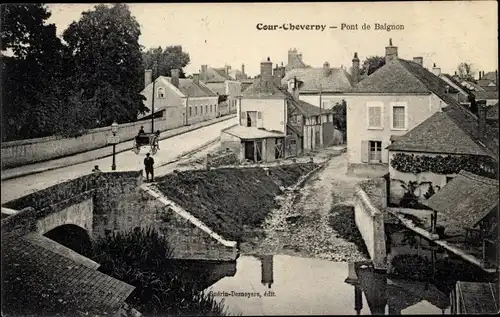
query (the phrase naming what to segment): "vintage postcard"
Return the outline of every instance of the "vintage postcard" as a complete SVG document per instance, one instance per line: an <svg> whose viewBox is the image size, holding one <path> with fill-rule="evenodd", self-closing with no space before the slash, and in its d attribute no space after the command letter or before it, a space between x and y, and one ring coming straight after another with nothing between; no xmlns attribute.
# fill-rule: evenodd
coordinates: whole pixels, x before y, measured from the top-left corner
<svg viewBox="0 0 500 317"><path fill-rule="evenodd" d="M180 316L491 314L499 313L499 205L498 5L496 1L337 2L333 3L135 3L1 4L2 115L1 130L2 316Z"/></svg>

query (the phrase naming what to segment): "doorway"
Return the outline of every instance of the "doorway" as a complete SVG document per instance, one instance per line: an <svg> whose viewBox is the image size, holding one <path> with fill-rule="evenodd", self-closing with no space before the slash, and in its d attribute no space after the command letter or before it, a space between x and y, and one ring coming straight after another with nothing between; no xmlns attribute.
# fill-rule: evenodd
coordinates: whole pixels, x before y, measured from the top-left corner
<svg viewBox="0 0 500 317"><path fill-rule="evenodd" d="M255 160L254 151L255 153L254 142L252 141L245 141L244 144L244 156L245 160L255 161L253 160Z"/></svg>

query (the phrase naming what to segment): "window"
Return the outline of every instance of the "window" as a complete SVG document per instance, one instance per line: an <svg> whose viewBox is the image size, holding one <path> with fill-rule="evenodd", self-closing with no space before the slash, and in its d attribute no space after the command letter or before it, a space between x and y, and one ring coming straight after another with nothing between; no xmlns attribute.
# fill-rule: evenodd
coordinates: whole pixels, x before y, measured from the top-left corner
<svg viewBox="0 0 500 317"><path fill-rule="evenodd" d="M159 87L157 90L157 98L163 98L161 99L165 98L164 88L163 87Z"/></svg>
<svg viewBox="0 0 500 317"><path fill-rule="evenodd" d="M247 114L247 122L246 126L249 127L256 127L257 125L257 111L248 111Z"/></svg>
<svg viewBox="0 0 500 317"><path fill-rule="evenodd" d="M194 109L195 109L195 115L199 114L198 113L198 110L196 109L198 109L196 105Z"/></svg>
<svg viewBox="0 0 500 317"><path fill-rule="evenodd" d="M192 116L192 107L189 107L189 116Z"/></svg>
<svg viewBox="0 0 500 317"><path fill-rule="evenodd" d="M373 163L377 163L381 162L381 158L382 142L380 141L369 141L369 161Z"/></svg>
<svg viewBox="0 0 500 317"><path fill-rule="evenodd" d="M208 105L205 105L205 113L208 113Z"/></svg>
<svg viewBox="0 0 500 317"><path fill-rule="evenodd" d="M407 125L406 118L406 103L391 103L392 114L391 115L392 129L399 130L405 130Z"/></svg>
<svg viewBox="0 0 500 317"><path fill-rule="evenodd" d="M383 107L383 103L379 102L372 102L367 104L368 124L368 129L383 129L383 113L382 115Z"/></svg>
<svg viewBox="0 0 500 317"><path fill-rule="evenodd" d="M212 114L213 110L213 105L210 105L210 111Z"/></svg>

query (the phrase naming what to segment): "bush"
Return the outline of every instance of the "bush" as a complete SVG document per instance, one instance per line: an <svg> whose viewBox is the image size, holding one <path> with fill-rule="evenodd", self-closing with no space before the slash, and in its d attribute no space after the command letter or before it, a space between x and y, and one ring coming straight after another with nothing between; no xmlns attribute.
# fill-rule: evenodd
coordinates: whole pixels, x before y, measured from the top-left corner
<svg viewBox="0 0 500 317"><path fill-rule="evenodd" d="M149 228L130 231L125 233L114 234L99 240L95 243L93 260L101 264L100 271L137 287L127 302L146 316L184 315L221 316L227 315L223 304L216 301L212 296L202 293L198 285L209 278L210 272L203 272L196 275L197 283L189 280L193 277L188 266L180 265L171 259L172 250L168 244L167 239L153 229Z"/></svg>

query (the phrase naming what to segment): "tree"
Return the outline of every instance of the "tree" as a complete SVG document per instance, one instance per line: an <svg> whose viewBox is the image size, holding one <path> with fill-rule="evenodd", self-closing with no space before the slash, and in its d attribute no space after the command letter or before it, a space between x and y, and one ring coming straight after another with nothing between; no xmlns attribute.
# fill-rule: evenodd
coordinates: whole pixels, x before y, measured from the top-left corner
<svg viewBox="0 0 500 317"><path fill-rule="evenodd" d="M138 40L141 33L139 24L132 15L127 5L123 4L116 4L110 7L101 4L94 7L94 10L83 12L79 22L73 22L63 33L64 40L68 43L68 47L74 61L73 70L73 75L69 81L81 98L80 102L84 108L94 109L95 118L87 118L87 122L97 126L109 126L115 119L119 122L128 122L136 120L139 113L144 113L149 110L143 104L144 97L140 93L143 88L143 71L141 49Z"/></svg>
<svg viewBox="0 0 500 317"><path fill-rule="evenodd" d="M377 56L371 56L366 59L363 63L360 71L360 75L368 76L370 75L378 69L385 65L385 57Z"/></svg>
<svg viewBox="0 0 500 317"><path fill-rule="evenodd" d="M2 140L48 136L58 132L59 126L59 120L58 115L65 106L61 99L61 91L58 86L63 80L65 76L64 57L64 46L56 35L56 28L54 24L44 24L51 15L46 6L41 4L25 4L21 5L5 5L1 7L2 50L10 50L14 53L12 57L2 57L2 102Z"/></svg>
<svg viewBox="0 0 500 317"><path fill-rule="evenodd" d="M346 140L347 122L346 117L347 111L347 107L346 102L347 101L343 100L341 102L337 102L331 109L333 113L333 121L334 123L340 131L342 131L344 136L344 140Z"/></svg>
<svg viewBox="0 0 500 317"><path fill-rule="evenodd" d="M158 66L158 72L157 76L170 76L171 69L179 69L181 78L185 78L185 74L182 69L187 66L190 61L190 57L188 53L182 51L182 46L168 46L163 51L162 47L152 48L147 51L143 53L142 58L143 56L144 69L152 69L154 60L156 61Z"/></svg>
<svg viewBox="0 0 500 317"><path fill-rule="evenodd" d="M473 71L472 64L470 63L463 62L458 65L457 72L458 77L463 80L474 81L474 76L475 72Z"/></svg>

